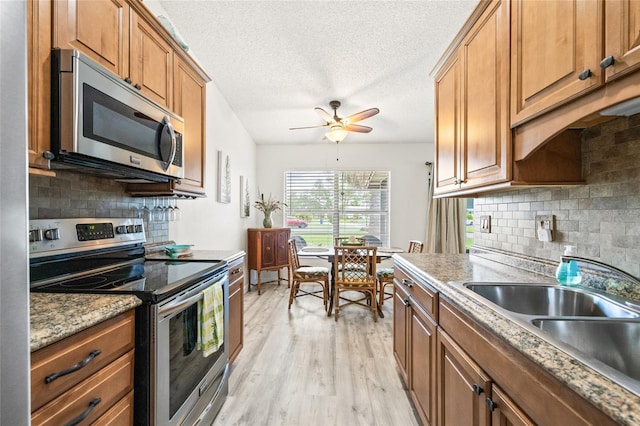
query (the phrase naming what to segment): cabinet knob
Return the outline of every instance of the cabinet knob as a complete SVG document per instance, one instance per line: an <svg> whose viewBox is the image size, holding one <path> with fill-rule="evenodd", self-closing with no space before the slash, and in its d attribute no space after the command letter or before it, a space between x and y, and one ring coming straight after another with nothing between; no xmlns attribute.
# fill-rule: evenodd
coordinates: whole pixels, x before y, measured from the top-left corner
<svg viewBox="0 0 640 426"><path fill-rule="evenodd" d="M484 391L484 389L478 385L477 384L473 384L472 388L474 393L477 395L479 395L483 393Z"/></svg>
<svg viewBox="0 0 640 426"><path fill-rule="evenodd" d="M134 85L135 88L139 90L141 89L141 85L137 83Z"/></svg>
<svg viewBox="0 0 640 426"><path fill-rule="evenodd" d="M410 305L410 303L408 299L404 299L403 302L403 304L407 307L411 306Z"/></svg>
<svg viewBox="0 0 640 426"><path fill-rule="evenodd" d="M130 77L126 77L124 80L126 83L131 84L132 81L131 81Z"/></svg>
<svg viewBox="0 0 640 426"><path fill-rule="evenodd" d="M496 408L498 408L498 405L493 401L489 398L486 398L485 402L491 412L495 411Z"/></svg>
<svg viewBox="0 0 640 426"><path fill-rule="evenodd" d="M592 74L590 69L588 68L579 74L578 78L583 81L586 80L591 77Z"/></svg>
<svg viewBox="0 0 640 426"><path fill-rule="evenodd" d="M609 67L614 64L615 61L613 56L607 56L599 64L602 69L605 69Z"/></svg>

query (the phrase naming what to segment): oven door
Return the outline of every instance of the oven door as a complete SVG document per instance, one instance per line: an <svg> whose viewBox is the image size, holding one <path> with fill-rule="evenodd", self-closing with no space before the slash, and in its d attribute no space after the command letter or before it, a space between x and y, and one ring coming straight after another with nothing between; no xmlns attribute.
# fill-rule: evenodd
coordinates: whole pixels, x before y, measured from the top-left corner
<svg viewBox="0 0 640 426"><path fill-rule="evenodd" d="M194 425L205 419L213 419L226 397L228 389L228 275L226 269L223 274L219 274L204 281L164 303L156 305L157 332L155 354L156 363L155 374L156 381L155 390L155 421L151 424L160 425ZM207 357L203 356L203 352L197 348L197 301L201 299L203 290L221 280L224 294L224 342L218 350Z"/></svg>

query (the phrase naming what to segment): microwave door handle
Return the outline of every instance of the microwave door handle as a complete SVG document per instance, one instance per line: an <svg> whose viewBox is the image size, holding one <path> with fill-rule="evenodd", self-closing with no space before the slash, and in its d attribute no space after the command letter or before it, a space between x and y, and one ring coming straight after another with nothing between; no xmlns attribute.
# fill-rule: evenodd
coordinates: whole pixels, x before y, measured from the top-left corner
<svg viewBox="0 0 640 426"><path fill-rule="evenodd" d="M163 168L165 172L168 170L174 160L177 148L177 144L175 132L168 116L164 116L162 122L166 128L169 132L171 139L171 149L169 157L165 163Z"/></svg>
<svg viewBox="0 0 640 426"><path fill-rule="evenodd" d="M203 298L203 294L200 293L187 299L181 301L168 304L164 306L159 310L158 314L163 317L171 316L172 314L183 310L187 307L196 303Z"/></svg>

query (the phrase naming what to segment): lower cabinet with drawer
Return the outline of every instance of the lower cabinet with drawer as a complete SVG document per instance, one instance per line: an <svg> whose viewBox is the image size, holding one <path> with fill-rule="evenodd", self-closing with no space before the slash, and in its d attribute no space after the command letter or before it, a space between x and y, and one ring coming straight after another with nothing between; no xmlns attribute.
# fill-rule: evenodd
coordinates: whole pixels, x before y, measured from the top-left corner
<svg viewBox="0 0 640 426"><path fill-rule="evenodd" d="M418 281L396 264L394 274L394 355L397 361L399 368L417 412L425 425L435 424L436 406L436 383L435 379L436 367L436 339L438 296L437 292L426 283Z"/></svg>
<svg viewBox="0 0 640 426"><path fill-rule="evenodd" d="M487 330L444 298L440 298L439 311L437 372L438 392L438 424L501 425L614 425L614 421L517 350Z"/></svg>
<svg viewBox="0 0 640 426"><path fill-rule="evenodd" d="M244 324L243 317L243 311L244 307L243 300L244 270L244 256L234 260L229 263L229 354L229 364L233 362L243 347L243 328Z"/></svg>
<svg viewBox="0 0 640 426"><path fill-rule="evenodd" d="M32 411L31 424L36 425L48 424L55 425L86 425L90 424L107 425L133 425L133 385L135 333L134 328L134 311L131 310L43 348L31 354L31 399Z"/></svg>
<svg viewBox="0 0 640 426"><path fill-rule="evenodd" d="M497 425L501 426L520 425L614 425L613 420L516 349L467 315L432 285L396 261L394 275L394 353L400 374L406 385L417 413L424 425Z"/></svg>

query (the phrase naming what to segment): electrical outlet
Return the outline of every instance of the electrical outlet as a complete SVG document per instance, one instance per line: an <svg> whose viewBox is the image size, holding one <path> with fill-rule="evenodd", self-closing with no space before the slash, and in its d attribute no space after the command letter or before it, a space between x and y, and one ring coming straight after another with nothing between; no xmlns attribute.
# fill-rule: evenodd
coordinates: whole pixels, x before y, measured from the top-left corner
<svg viewBox="0 0 640 426"><path fill-rule="evenodd" d="M537 215L535 217L536 235L539 241L550 242L554 240L555 234L555 215Z"/></svg>
<svg viewBox="0 0 640 426"><path fill-rule="evenodd" d="M491 217L492 216L489 215L485 216L480 216L480 232L483 233L490 233L491 231Z"/></svg>

